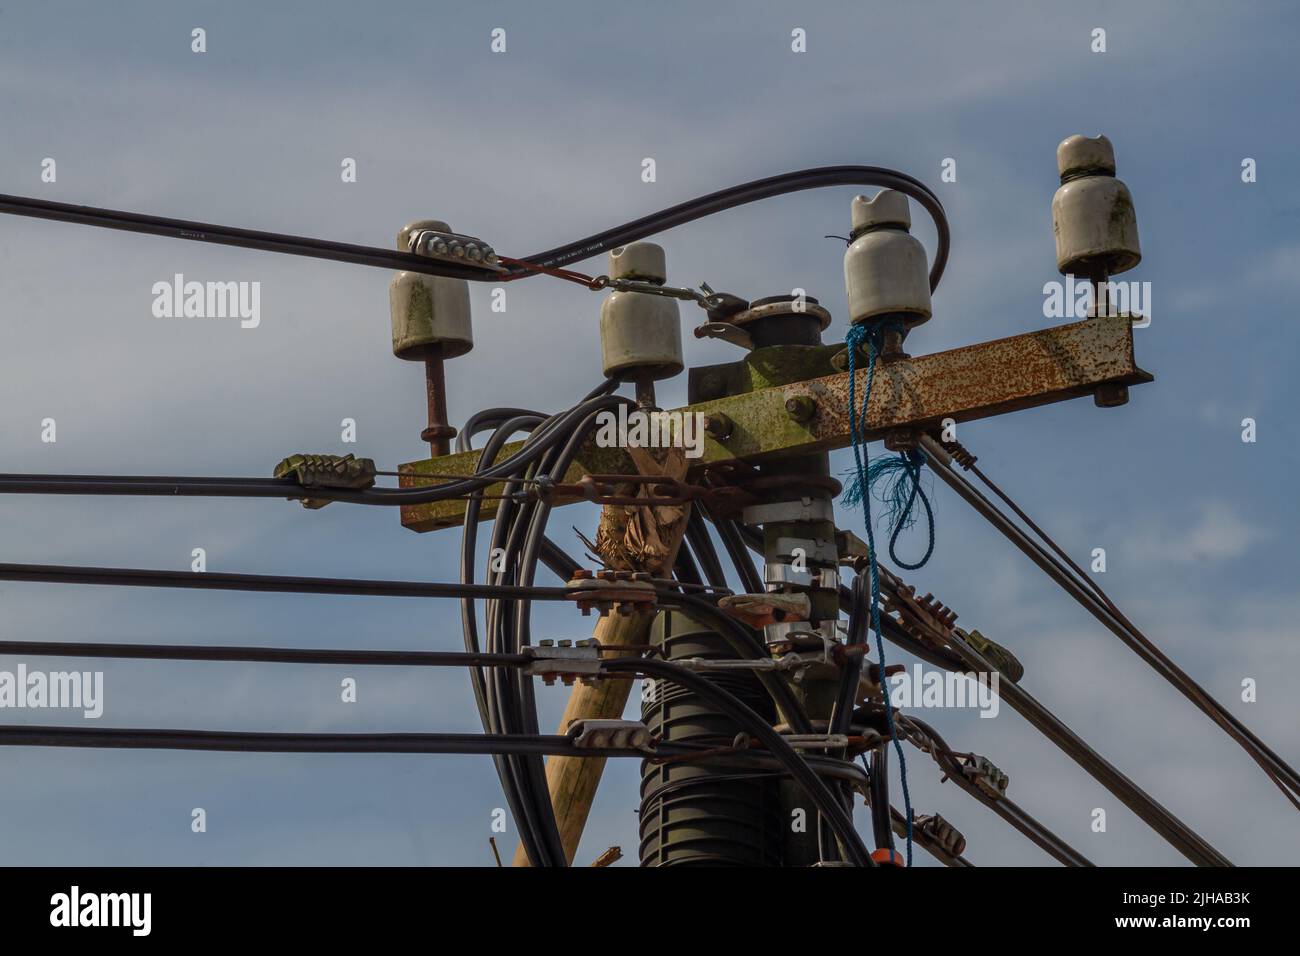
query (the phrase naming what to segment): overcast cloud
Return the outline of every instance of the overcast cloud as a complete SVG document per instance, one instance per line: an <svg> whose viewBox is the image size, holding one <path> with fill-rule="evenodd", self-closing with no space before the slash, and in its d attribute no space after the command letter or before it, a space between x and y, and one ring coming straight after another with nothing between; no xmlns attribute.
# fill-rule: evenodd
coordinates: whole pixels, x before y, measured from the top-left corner
<svg viewBox="0 0 1300 956"><path fill-rule="evenodd" d="M953 223L952 257L929 322L908 343L919 354L1043 327L1042 285L1056 276L1050 214L1057 143L1070 133L1108 134L1135 199L1145 261L1128 277L1153 283L1154 322L1137 333L1138 362L1157 376L1119 410L1076 401L964 426L961 436L991 474L1080 559L1107 548L1106 588L1146 632L1292 764L1300 763L1296 575L1297 240L1296 13L1285 3L965 4L959 3L355 4L351 3L48 3L0 10L0 192L387 246L404 221L435 216L519 256L736 182L797 168L850 162L900 167L937 188ZM421 456L422 369L391 356L385 271L0 216L0 443L7 472L262 475L289 452L356 452L389 467ZM490 811L504 803L488 757L242 755L10 748L0 754L0 860L12 864L488 864ZM936 488L936 558L909 579L1022 657L1029 690L1236 863L1292 863L1300 846L1295 812L1243 753L942 487ZM189 569L192 548L205 548L210 570L452 580L458 534L413 535L387 510L336 505L309 512L287 501L0 497L0 560ZM454 602L173 592L0 584L0 638L456 649L461 641ZM331 730L475 730L473 700L464 674L254 665L105 662L105 726ZM476 348L447 369L454 421L487 404L566 408L599 379L598 297L568 284L532 280L511 285L505 314L490 312L488 286L473 287ZM802 286L828 306L844 335L842 245L853 190L835 188L762 203L664 234L671 277L756 298ZM983 752L1010 775L1012 798L1100 864L1181 864L1183 859L1006 707L993 721L968 713L927 714L957 749ZM1052 862L910 753L913 803L958 825L977 865ZM154 318L151 287L179 272L192 279L261 282L261 323ZM636 862L637 767L611 765L577 862L615 845ZM536 633L580 638L590 622L543 607ZM732 346L685 336L690 364L734 359ZM578 551L567 525L593 526L592 508L557 513L556 537ZM540 693L548 726L564 706L560 688ZM358 704L338 701L342 676L359 677ZM684 401L685 376L660 389L665 405ZM6 711L2 721L50 722L50 714ZM489 53L491 28L507 29L507 53ZM340 444L342 418L357 420L358 444ZM190 52L191 28L206 28L208 53ZM191 833L191 808L207 809L208 833ZM943 158L958 160L958 182L939 183ZM1092 28L1107 29L1108 52L1089 52ZM1259 182L1241 183L1242 158L1258 160ZM792 28L807 30L808 53L790 53ZM342 158L358 160L358 182L340 182ZM1090 832L1094 807L1107 808L1108 832ZM1240 702L1242 679L1258 681L1258 702ZM642 158L656 159L657 183L641 183ZM40 181L43 158L57 160L57 183ZM1258 442L1240 441L1244 417L1257 420ZM57 420L57 443L40 441L44 418ZM862 533L860 514L842 510L839 522Z"/></svg>

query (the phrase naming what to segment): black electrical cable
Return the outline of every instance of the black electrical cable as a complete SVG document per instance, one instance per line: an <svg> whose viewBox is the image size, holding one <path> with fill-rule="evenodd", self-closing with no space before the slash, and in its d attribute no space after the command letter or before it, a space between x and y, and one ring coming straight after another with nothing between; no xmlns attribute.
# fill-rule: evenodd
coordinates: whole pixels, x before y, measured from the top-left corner
<svg viewBox="0 0 1300 956"><path fill-rule="evenodd" d="M1195 865L1224 867L1233 865L1222 854L1106 760L1017 683L1005 681L999 683L999 696L1053 742L1091 776ZM980 652L955 633L950 638L950 645L966 662L968 670L977 673L992 673L997 670Z"/></svg>
<svg viewBox="0 0 1300 956"><path fill-rule="evenodd" d="M680 546L674 558L673 576L675 580L681 584L699 586L704 584L700 571L688 547Z"/></svg>
<svg viewBox="0 0 1300 956"><path fill-rule="evenodd" d="M563 581L571 580L574 572L584 567L570 556L550 537L544 535L539 554L540 561L554 574Z"/></svg>
<svg viewBox="0 0 1300 956"><path fill-rule="evenodd" d="M1098 753L1040 702L1016 683L1005 681L999 684L999 696L1011 707L1094 779L1196 865L1207 866L1232 866L1228 860ZM997 668L955 633L949 637L949 649L960 658L956 667L943 658L933 662L936 666L974 676L979 673L993 673ZM903 648L910 637L891 617L881 618L886 637Z"/></svg>
<svg viewBox="0 0 1300 956"><path fill-rule="evenodd" d="M378 506L419 505L460 498L482 491L543 456L568 434L574 424L595 411L632 403L630 399L604 394L618 384L607 380L594 395L567 412L548 420L524 448L472 478L457 479L429 487L348 489L305 486L291 478L250 478L169 476L0 474L0 494L115 495L181 497L233 497L306 498Z"/></svg>
<svg viewBox="0 0 1300 956"><path fill-rule="evenodd" d="M329 578L216 572L189 572L143 569L0 563L0 580L51 583L260 592L432 598L476 598L564 600L567 593L563 587L528 587L427 582Z"/></svg>
<svg viewBox="0 0 1300 956"><path fill-rule="evenodd" d="M875 166L841 165L801 170L764 178L718 191L671 207L599 233L525 258L528 262L547 267L561 267L643 238L744 204L808 189L845 185L873 186L897 190L917 201L934 220L937 234L937 246L930 272L931 290L937 287L945 269L950 247L950 232L945 212L937 196L919 180L897 171Z"/></svg>
<svg viewBox="0 0 1300 956"><path fill-rule="evenodd" d="M727 587L726 577L703 516L698 508L692 507L689 514L685 531L685 539L698 564L706 582L716 588Z"/></svg>
<svg viewBox="0 0 1300 956"><path fill-rule="evenodd" d="M499 761L500 778L519 829L525 853L533 866L564 866L566 862L544 779L524 759L507 756ZM527 711L531 710L535 718L535 703L530 695L524 700L525 689L507 675L491 672L484 675L486 702L485 731L504 733L523 733L529 730ZM506 500L499 503L491 537L487 579L491 584L517 581L518 532L517 512L532 504ZM488 601L485 606L486 649L499 653L511 646L507 619L513 607L501 601ZM505 421L487 444L493 451L501 433L513 431L528 419L518 418ZM540 431L557 419L553 417L537 424L526 445L536 442ZM515 486L507 482L507 491ZM539 459L544 468L546 458ZM517 471L511 478L520 477Z"/></svg>
<svg viewBox="0 0 1300 956"><path fill-rule="evenodd" d="M1040 823L1006 796L995 798L983 791L967 777L959 760L941 735L929 724L915 717L905 716L901 719L910 742L923 751L928 751L944 772L957 786L983 804L1059 862L1071 867L1094 867L1090 860Z"/></svg>
<svg viewBox="0 0 1300 956"><path fill-rule="evenodd" d="M480 454L478 468L490 467L504 442L517 430L534 427L544 420L542 414L512 409L520 413L502 418L494 418L498 426ZM461 561L461 582L466 586L474 583L474 569L479 517L482 499L471 498L466 505L462 536ZM462 627L466 651L477 652L479 648L477 633L477 614L472 598L462 598L461 605ZM484 674L474 670L471 675L475 699L483 726L487 729L489 725ZM468 442L475 430L476 424L469 424L459 437Z"/></svg>
<svg viewBox="0 0 1300 956"><path fill-rule="evenodd" d="M431 733L299 733L117 728L93 728L21 725L0 727L0 746L79 747L281 753L381 753L499 755L598 757L646 757L646 752L630 749L597 749L578 747L572 737L548 735L507 735ZM663 754L682 754L669 748Z"/></svg>
<svg viewBox="0 0 1300 956"><path fill-rule="evenodd" d="M533 660L526 654L507 655L463 652L270 647L217 645L175 645L163 644L27 641L0 640L0 655L127 659L374 666L461 667L525 667Z"/></svg>
<svg viewBox="0 0 1300 956"><path fill-rule="evenodd" d="M7 195L0 195L0 212L27 217L80 224L123 231L336 261L478 281L498 280L503 273L485 266L462 265L395 250L261 231Z"/></svg>
<svg viewBox="0 0 1300 956"><path fill-rule="evenodd" d="M872 749L870 776L872 821L874 838L877 849L894 850L892 823L889 813L888 750L887 744L883 744Z"/></svg>
<svg viewBox="0 0 1300 956"><path fill-rule="evenodd" d="M950 465L945 451L940 459L935 449L943 450L936 444L922 448L932 462L939 461L936 473L1101 623L1213 721L1250 756L1296 808L1300 810L1300 775L1143 634L1115 605L1105 593L999 488L972 465L971 469L999 497L1056 553L1055 557L1027 536Z"/></svg>
<svg viewBox="0 0 1300 956"><path fill-rule="evenodd" d="M845 734L849 732L853 710L856 704L865 654L848 655L845 661L830 718L829 732L833 734ZM855 576L852 588L852 598L849 611L846 646L869 648L870 604L871 596L869 575L864 570ZM881 686L885 688L885 675L881 674Z"/></svg>
<svg viewBox="0 0 1300 956"><path fill-rule="evenodd" d="M526 854L535 866L563 866L567 863L555 821L542 763L538 759L506 758L501 778L508 797L514 801ZM491 582L513 582L524 587L532 581L545 538L544 529L551 508L547 502L506 500L499 505L491 539L494 553L505 556L501 567L488 575ZM488 729L530 733L536 731L537 715L532 682L520 682L513 674L495 672L487 678ZM525 595L513 602L490 601L485 609L488 650L516 649L529 643L529 603ZM557 445L529 467L555 474L564 474L591 430L595 427L599 407L595 407L569 432L562 445ZM606 391L609 383L604 383L597 391ZM622 399L605 399L607 405ZM538 431L551 427L548 421ZM528 442L537 440L537 431Z"/></svg>
<svg viewBox="0 0 1300 956"><path fill-rule="evenodd" d="M660 606L678 607L691 617L714 628L741 658L760 659L768 657L766 649L754 632L707 599L696 595L660 592L657 597ZM812 732L806 712L782 676L761 671L755 675L774 700L778 709L795 734L806 734Z"/></svg>
<svg viewBox="0 0 1300 956"><path fill-rule="evenodd" d="M701 510L705 518L712 522L736 571L742 588L745 593L758 594L764 593L765 589L763 581L747 551L736 521L731 518L720 518L712 514L702 502L695 505Z"/></svg>
<svg viewBox="0 0 1300 956"><path fill-rule="evenodd" d="M503 270L469 264L463 265L400 251L312 238L0 194L0 212L23 216L145 234L478 281L499 281L534 274L540 269L554 269L698 219L748 203L809 189L841 185L861 185L897 189L918 202L934 220L938 239L930 275L931 289L937 287L945 267L950 245L949 226L940 200L927 186L911 176L884 167L845 165L800 170L753 181L693 199L588 237L523 259L529 265Z"/></svg>
<svg viewBox="0 0 1300 956"><path fill-rule="evenodd" d="M1000 684L999 695L1018 713L1140 818L1195 864L1205 866L1232 866L1227 859L1099 754L1041 703L1016 683L1007 681ZM997 670L983 655L955 635L950 636L948 653L939 653L919 642L888 616L881 617L884 636L893 643L937 667L969 673L992 673ZM840 607L851 612L852 596L848 589L840 586ZM755 550L762 547L751 534L746 534L746 543Z"/></svg>
<svg viewBox="0 0 1300 956"><path fill-rule="evenodd" d="M529 587L534 582L541 544L552 506L547 500L526 502L520 506L519 522L526 522L518 564L518 584ZM525 768L537 800L545 834L560 866L568 863L555 819L544 767L540 758L523 758ZM596 428L598 412L592 412L586 419L579 423L562 446L552 453L553 458L545 463L551 474L565 474L591 432ZM519 690L524 732L536 733L538 720L533 681L520 681L514 672L498 671L494 675L519 684ZM516 632L511 646L516 650L531 643L531 606L526 597L516 600L511 620Z"/></svg>

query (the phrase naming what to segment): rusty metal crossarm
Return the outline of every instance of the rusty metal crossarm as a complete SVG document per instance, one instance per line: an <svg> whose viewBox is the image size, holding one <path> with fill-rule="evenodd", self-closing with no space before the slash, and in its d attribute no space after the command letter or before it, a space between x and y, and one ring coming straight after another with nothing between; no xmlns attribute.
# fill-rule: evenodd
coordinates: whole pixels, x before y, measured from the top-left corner
<svg viewBox="0 0 1300 956"><path fill-rule="evenodd" d="M1143 384L1154 378L1135 364L1131 319L1105 316L965 347L878 364L867 416L866 439L875 441L898 429L935 429L946 419L965 422L1094 394L1099 388ZM705 466L739 459L749 463L842 448L850 444L847 371L686 406L667 414L697 414L728 422L728 435L723 441L705 437L702 456L691 461L691 475L697 475ZM559 482L577 483L584 474L625 474L636 470L623 448L599 448L593 438L582 449L566 475L550 476ZM401 465L403 487L427 484L429 476L470 474L477 468L478 450ZM401 508L403 525L418 532L462 524L465 501L455 500ZM855 387L860 397L866 390L866 370L860 369ZM495 513L495 501L486 500L480 512L485 520ZM505 446L500 454L509 455L522 447L522 442ZM583 499L558 497L556 505ZM815 403L815 413L807 416L807 402ZM486 494L500 494L500 485L488 489Z"/></svg>

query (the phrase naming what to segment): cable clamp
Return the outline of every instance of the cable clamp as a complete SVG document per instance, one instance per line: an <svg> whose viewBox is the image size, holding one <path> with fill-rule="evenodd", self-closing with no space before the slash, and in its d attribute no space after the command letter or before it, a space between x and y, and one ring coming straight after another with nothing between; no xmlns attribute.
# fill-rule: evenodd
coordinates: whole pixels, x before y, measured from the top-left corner
<svg viewBox="0 0 1300 956"><path fill-rule="evenodd" d="M1004 797L1009 783L1009 777L1004 773L986 757L976 754L971 754L968 763L963 764L962 769L963 774L981 790L990 797L999 798Z"/></svg>
<svg viewBox="0 0 1300 956"><path fill-rule="evenodd" d="M807 593L791 593L737 594L720 598L717 605L719 609L750 627L756 628L778 623L796 621L808 621L813 610Z"/></svg>
<svg viewBox="0 0 1300 956"><path fill-rule="evenodd" d="M411 232L408 251L423 257L460 264L466 264L505 272L493 247L477 237L439 230L423 229Z"/></svg>
<svg viewBox="0 0 1300 956"><path fill-rule="evenodd" d="M954 857L959 856L963 853L966 847L966 840L963 834L936 812L931 815L923 815L915 818L915 825L917 830L935 842L945 851Z"/></svg>
<svg viewBox="0 0 1300 956"><path fill-rule="evenodd" d="M565 586L567 598L575 602L584 615L589 615L594 608L602 618L612 611L621 615L629 615L635 612L652 610L658 598L652 575L648 572L640 572L605 570L594 572L581 568Z"/></svg>
<svg viewBox="0 0 1300 956"><path fill-rule="evenodd" d="M551 685L558 676L567 685L572 684L575 678L590 679L602 675L599 647L595 641L587 640L575 642L564 640L557 642L545 640L536 645L528 645L521 648L521 653L532 660L523 670L525 675L542 677L546 684Z"/></svg>
<svg viewBox="0 0 1300 956"><path fill-rule="evenodd" d="M293 477L304 488L321 488L366 489L374 486L377 472L373 458L357 458L353 454L341 455L296 454L283 459L274 469L273 475L276 479ZM330 503L330 499L300 498L290 497L286 500L299 500L308 509L319 509Z"/></svg>
<svg viewBox="0 0 1300 956"><path fill-rule="evenodd" d="M619 750L632 749L650 753L656 751L655 741L646 725L640 721L616 719L577 719L569 726L568 735L577 747L587 749L610 749Z"/></svg>
<svg viewBox="0 0 1300 956"><path fill-rule="evenodd" d="M679 506L698 499L708 501L710 489L666 476L635 474L585 474L575 483L556 482L549 476L541 476L532 486L530 493L543 500L565 497L581 498L593 503L602 505L638 507L665 506ZM631 490L642 489L642 494L628 494L624 486L634 486Z"/></svg>

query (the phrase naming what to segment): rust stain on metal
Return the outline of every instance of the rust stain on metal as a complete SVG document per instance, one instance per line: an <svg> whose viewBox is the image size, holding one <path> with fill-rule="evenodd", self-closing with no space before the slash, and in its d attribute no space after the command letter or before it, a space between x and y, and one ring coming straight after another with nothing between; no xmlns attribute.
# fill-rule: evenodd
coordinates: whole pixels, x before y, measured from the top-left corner
<svg viewBox="0 0 1300 956"><path fill-rule="evenodd" d="M866 438L874 441L899 428L937 428L945 417L964 422L1093 394L1100 386L1116 384L1131 386L1154 380L1135 363L1131 320L1123 317L1102 317L923 356L878 365L867 414ZM738 459L753 462L845 447L849 444L848 374L840 373L687 406L681 412L725 416L731 427L722 441L706 437L703 456L689 461L692 478L706 465ZM599 448L589 442L563 481L577 481L583 473L626 473L634 470L625 451ZM454 501L402 508L402 524L423 532L462 522L464 503ZM477 451L404 465L401 470L424 474L464 474L475 470ZM809 421L795 421L786 407L790 400L810 399L817 410ZM858 370L855 388L859 403L866 388L866 370ZM482 509L485 519L496 511L489 500ZM519 447L515 444L502 451L503 458Z"/></svg>

